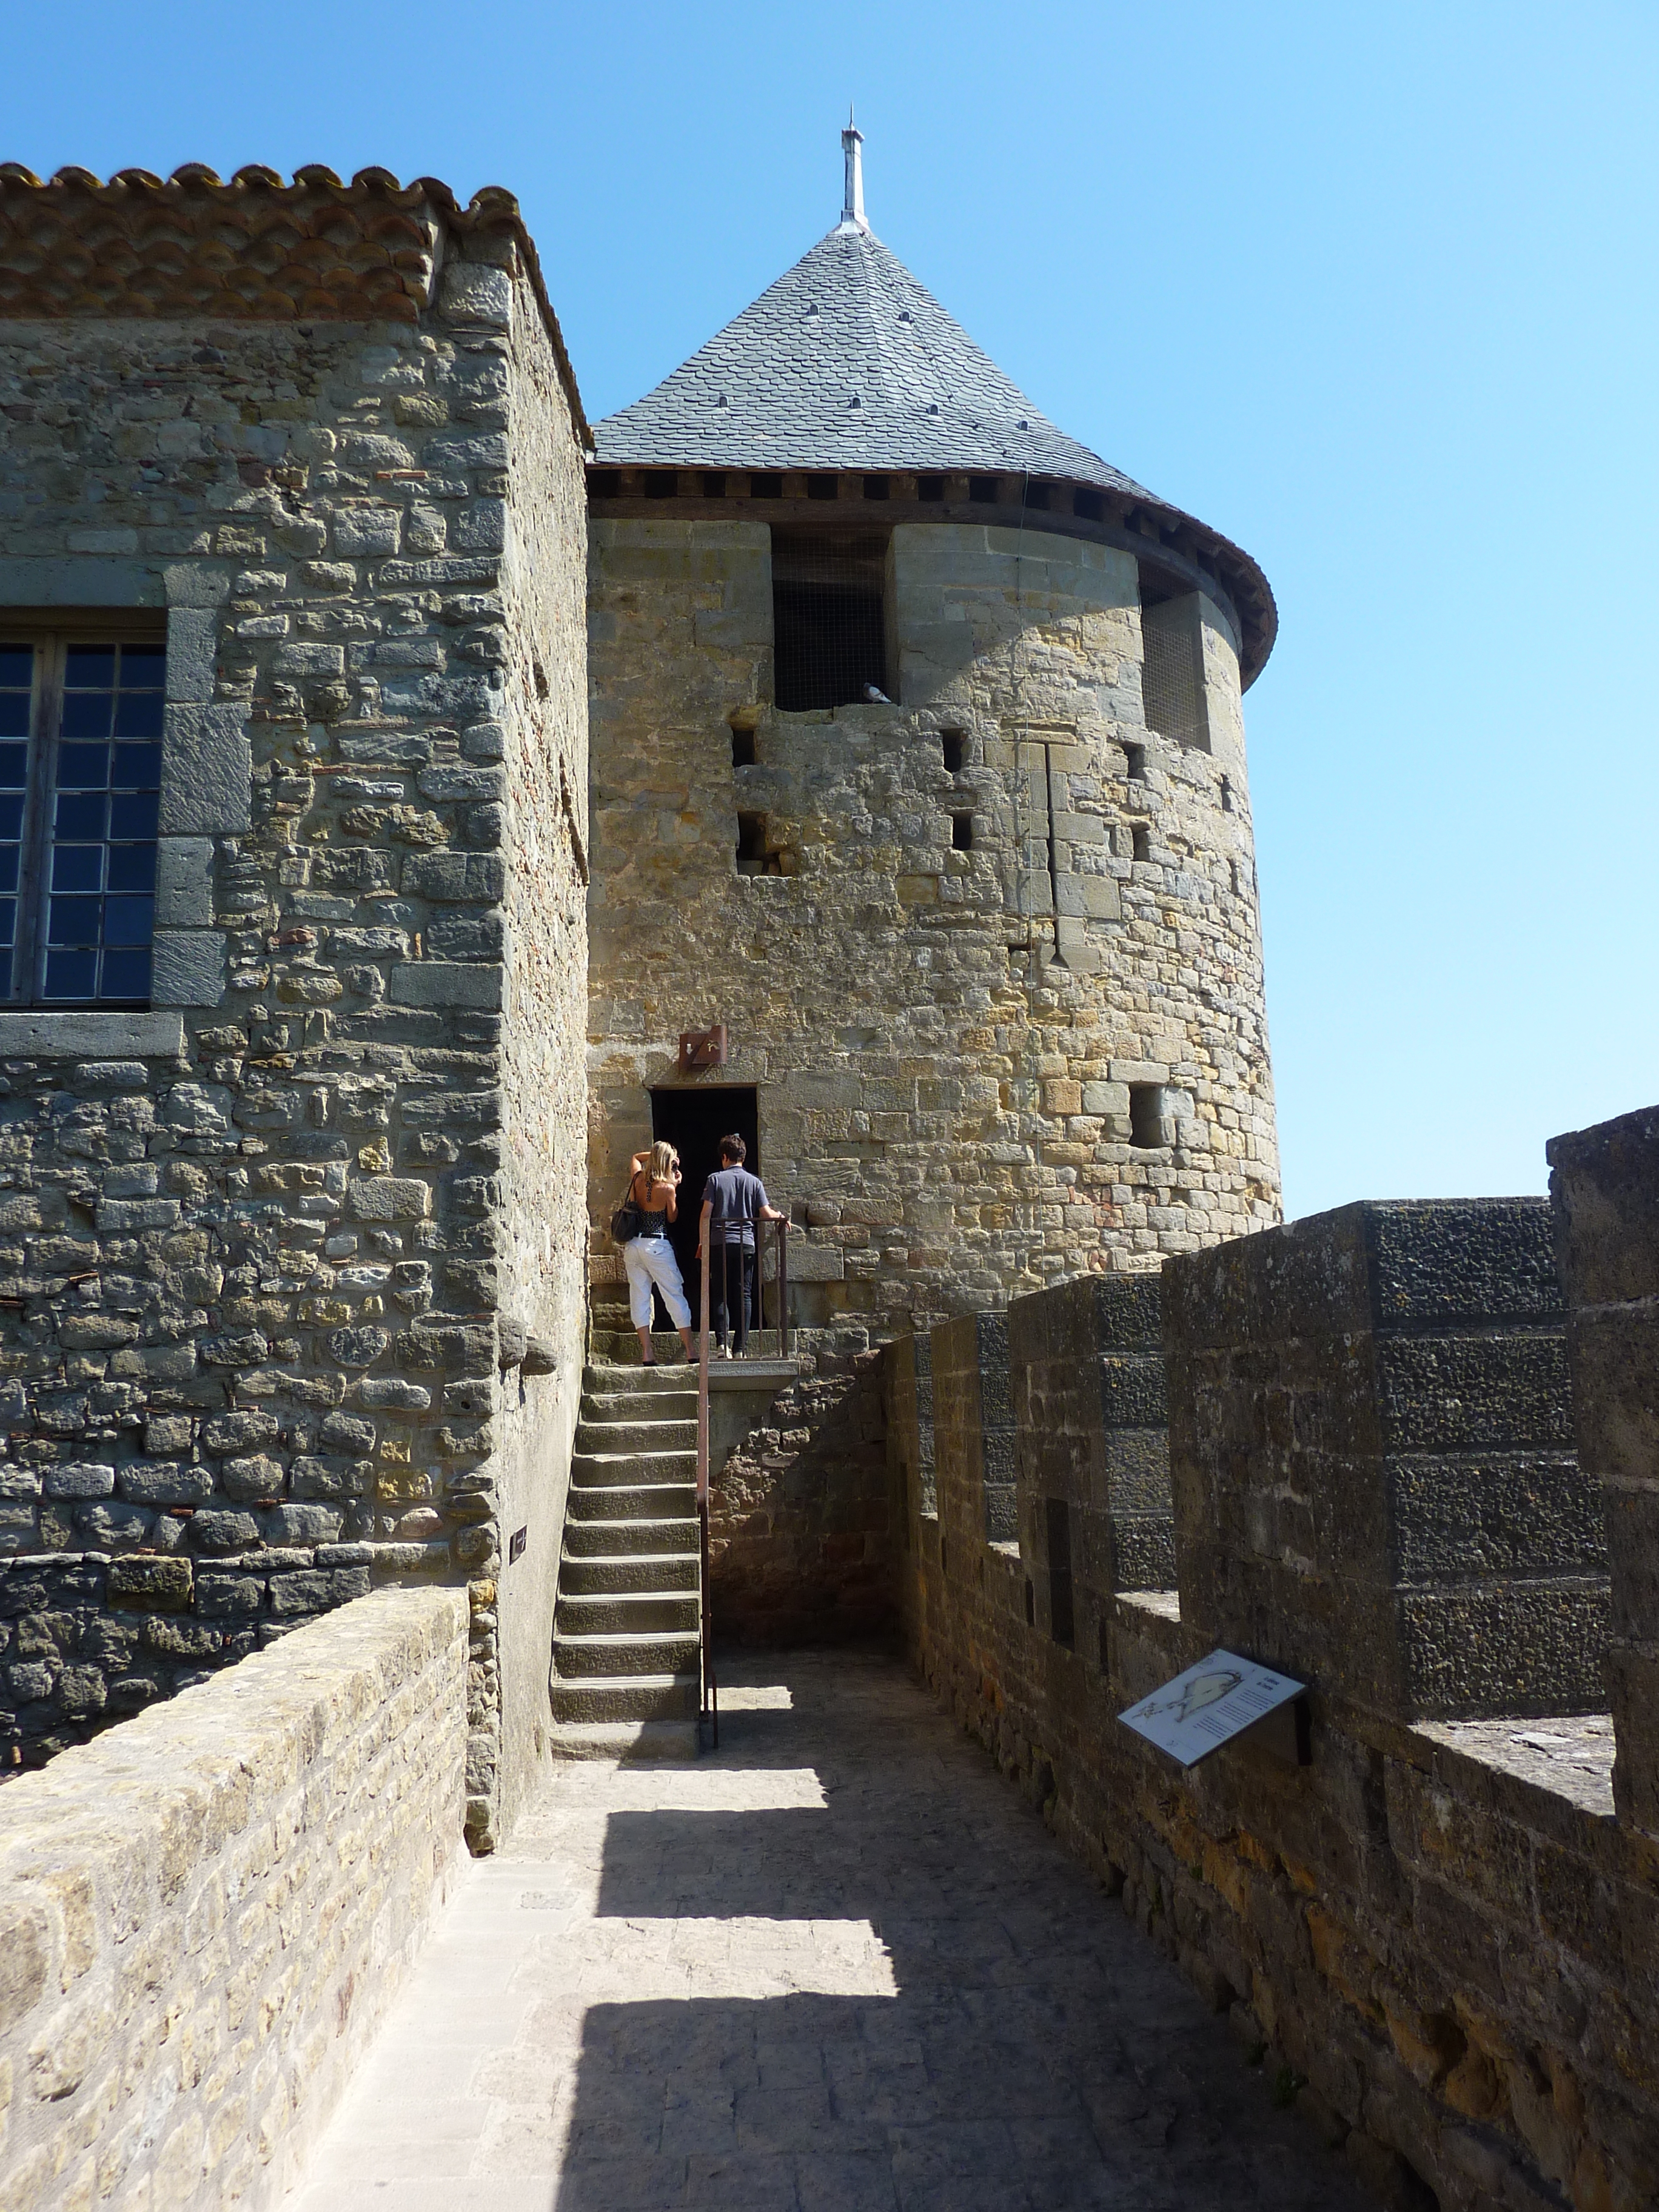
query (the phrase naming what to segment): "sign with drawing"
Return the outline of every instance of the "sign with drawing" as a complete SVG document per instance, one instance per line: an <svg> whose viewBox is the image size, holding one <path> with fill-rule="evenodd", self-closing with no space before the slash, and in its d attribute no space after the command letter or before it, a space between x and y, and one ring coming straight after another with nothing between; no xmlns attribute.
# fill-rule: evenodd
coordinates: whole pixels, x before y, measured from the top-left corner
<svg viewBox="0 0 1659 2212"><path fill-rule="evenodd" d="M1219 1648L1120 1715L1121 1721L1188 1768L1301 1694L1305 1685Z"/></svg>

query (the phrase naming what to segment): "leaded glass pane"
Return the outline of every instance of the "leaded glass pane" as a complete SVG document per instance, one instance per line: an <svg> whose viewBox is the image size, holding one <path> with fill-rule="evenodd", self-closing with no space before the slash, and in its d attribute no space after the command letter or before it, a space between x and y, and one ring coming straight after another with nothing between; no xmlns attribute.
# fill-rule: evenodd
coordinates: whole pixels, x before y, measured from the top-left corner
<svg viewBox="0 0 1659 2212"><path fill-rule="evenodd" d="M125 643L113 647L73 647L68 653L47 878L43 996L47 1000L130 1002L149 997L165 659L160 646ZM0 793L4 789L4 761L0 757Z"/></svg>

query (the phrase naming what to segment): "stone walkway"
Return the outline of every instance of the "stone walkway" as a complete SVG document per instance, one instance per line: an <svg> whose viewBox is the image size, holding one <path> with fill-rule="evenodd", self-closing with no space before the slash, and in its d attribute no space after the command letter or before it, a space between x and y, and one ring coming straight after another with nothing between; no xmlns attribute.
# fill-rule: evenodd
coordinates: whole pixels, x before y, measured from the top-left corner
<svg viewBox="0 0 1659 2212"><path fill-rule="evenodd" d="M630 2212L697 2205L724 2212L1056 2212L1107 2207L1137 2212L1363 2212L1348 2171L1246 2066L1232 2036L1071 1861L973 1746L894 1663L867 1657L788 1655L732 1665L719 1753L687 1766L566 1766L531 1806L506 1850L473 1867L322 2143L289 2212Z"/></svg>

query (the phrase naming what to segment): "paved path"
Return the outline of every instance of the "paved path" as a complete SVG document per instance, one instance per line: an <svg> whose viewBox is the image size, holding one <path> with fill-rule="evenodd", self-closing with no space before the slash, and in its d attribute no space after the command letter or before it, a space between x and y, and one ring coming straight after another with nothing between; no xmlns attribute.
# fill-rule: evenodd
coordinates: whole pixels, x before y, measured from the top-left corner
<svg viewBox="0 0 1659 2212"><path fill-rule="evenodd" d="M472 1868L319 2150L295 2212L659 2212L682 2205L735 2212L1060 2212L1107 2207L1137 2212L1364 2212L1345 2165L1271 2100L1227 2031L1061 1850L981 1755L896 1664L872 1658L788 1656L732 1666L720 1753L688 1766L562 1768L527 1811L507 1850Z"/></svg>

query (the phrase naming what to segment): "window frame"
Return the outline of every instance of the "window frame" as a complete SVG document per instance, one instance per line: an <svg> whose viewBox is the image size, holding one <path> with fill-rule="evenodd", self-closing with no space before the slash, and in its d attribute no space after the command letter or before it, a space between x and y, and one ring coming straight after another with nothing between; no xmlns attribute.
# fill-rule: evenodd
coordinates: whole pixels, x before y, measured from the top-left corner
<svg viewBox="0 0 1659 2212"><path fill-rule="evenodd" d="M32 647L33 658L17 890L17 926L11 954L11 973L0 991L0 1011L39 1013L150 1012L155 1003L155 908L152 906L150 990L142 998L47 998L44 993L49 871L61 746L67 658L71 647L136 645L167 647L166 611L149 609L50 610L31 614L15 610L0 611L0 646ZM161 779L165 780L166 756L163 733ZM155 840L159 864L161 841L159 824ZM163 721L167 691L163 674Z"/></svg>

